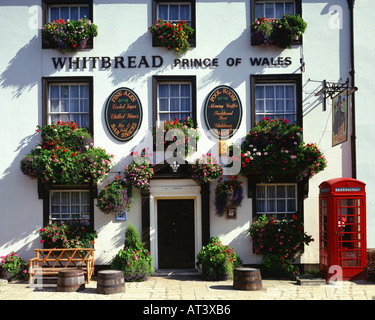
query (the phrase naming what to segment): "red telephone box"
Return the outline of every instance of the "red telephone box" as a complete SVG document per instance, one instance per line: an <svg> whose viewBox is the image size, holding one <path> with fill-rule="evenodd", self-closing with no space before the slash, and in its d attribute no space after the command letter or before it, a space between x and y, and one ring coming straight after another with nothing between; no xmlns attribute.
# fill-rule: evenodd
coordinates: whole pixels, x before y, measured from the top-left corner
<svg viewBox="0 0 375 320"><path fill-rule="evenodd" d="M344 280L365 279L367 275L366 271L367 265L366 226L366 204L365 183L351 178L336 178L321 183L319 187L320 191L319 196L320 262L320 273L325 276L327 281L333 278L336 280ZM343 273L338 273L339 269Z"/></svg>

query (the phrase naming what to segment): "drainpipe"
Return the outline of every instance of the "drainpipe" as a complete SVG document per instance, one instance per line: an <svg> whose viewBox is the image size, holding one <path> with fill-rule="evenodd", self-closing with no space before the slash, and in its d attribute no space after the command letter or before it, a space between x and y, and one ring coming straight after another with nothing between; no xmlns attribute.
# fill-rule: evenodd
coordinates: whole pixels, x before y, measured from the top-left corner
<svg viewBox="0 0 375 320"><path fill-rule="evenodd" d="M354 50L354 4L355 0L347 0L348 5L350 12L350 50L351 60L350 64L351 88L354 88L355 83ZM352 125L351 146L352 168L352 178L356 179L357 174L356 151L356 133L355 110L355 93L351 93L352 111Z"/></svg>

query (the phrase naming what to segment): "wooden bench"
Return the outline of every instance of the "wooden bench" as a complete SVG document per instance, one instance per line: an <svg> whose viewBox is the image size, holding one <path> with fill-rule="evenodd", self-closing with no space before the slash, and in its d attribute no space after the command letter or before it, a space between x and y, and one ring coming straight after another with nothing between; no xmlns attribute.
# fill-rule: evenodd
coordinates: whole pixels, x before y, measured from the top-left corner
<svg viewBox="0 0 375 320"><path fill-rule="evenodd" d="M71 249L35 249L36 253L36 257L29 260L29 268L30 284L32 284L32 277L35 275L57 275L60 270L71 268L78 268L84 271L88 284L94 273L94 253L95 249L83 248L73 248Z"/></svg>

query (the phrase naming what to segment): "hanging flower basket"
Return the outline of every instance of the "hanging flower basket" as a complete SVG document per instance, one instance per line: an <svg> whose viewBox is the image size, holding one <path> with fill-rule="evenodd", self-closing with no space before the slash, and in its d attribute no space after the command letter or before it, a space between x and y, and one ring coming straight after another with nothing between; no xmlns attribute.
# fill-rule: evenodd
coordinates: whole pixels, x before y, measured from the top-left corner
<svg viewBox="0 0 375 320"><path fill-rule="evenodd" d="M241 146L241 174L245 176L254 175L258 175L261 182L270 182L276 177L295 177L296 181L301 181L310 177L325 169L326 165L326 160L323 154L318 148L316 144L305 144L302 140L302 129L297 125L288 123L289 120L264 118L248 133Z"/></svg>
<svg viewBox="0 0 375 320"><path fill-rule="evenodd" d="M152 25L149 30L152 35L153 41L157 46L161 46L173 51L177 55L181 55L185 53L189 50L190 46L188 39L195 32L186 22L182 20L174 23L166 21L160 19Z"/></svg>
<svg viewBox="0 0 375 320"><path fill-rule="evenodd" d="M252 45L273 46L279 47L284 49L292 47L290 46L300 40L307 27L307 23L298 15L284 15L282 19L268 19L261 17L251 24L251 41Z"/></svg>
<svg viewBox="0 0 375 320"><path fill-rule="evenodd" d="M193 153L196 149L196 144L199 140L200 134L194 123L193 119L189 117L182 120L176 119L168 121L164 121L158 128L154 130L154 143L156 147L156 150L162 149L167 152L168 147L174 143L177 145L177 156L181 158L186 158ZM173 130L176 129L176 133L180 132L183 137L179 137L178 135L173 137L173 141L167 141L166 136L169 130ZM161 141L164 145L160 147L159 141ZM156 136L162 132L162 137Z"/></svg>
<svg viewBox="0 0 375 320"><path fill-rule="evenodd" d="M132 191L131 184L125 180L120 179L116 177L115 180L107 184L100 192L98 196L97 207L105 214L117 214L118 216L122 216L124 211L129 211L134 198Z"/></svg>
<svg viewBox="0 0 375 320"><path fill-rule="evenodd" d="M86 18L76 20L69 20L59 19L55 21L50 22L42 27L42 36L44 43L48 46L58 50L63 53L66 52L73 52L79 49L84 49L90 39L97 36L97 26L90 21Z"/></svg>
<svg viewBox="0 0 375 320"><path fill-rule="evenodd" d="M141 190L150 190L150 180L154 173L152 166L151 158L150 158L152 154L140 155L136 152L132 152L131 155L135 158L130 164L125 166L125 179L134 187Z"/></svg>
<svg viewBox="0 0 375 320"><path fill-rule="evenodd" d="M243 194L242 181L239 181L237 176L232 177L228 177L231 179L224 181L220 182L221 178L219 179L219 183L216 188L215 193L215 205L218 215L222 216L226 210L230 207L237 207L241 205L243 198Z"/></svg>
<svg viewBox="0 0 375 320"><path fill-rule="evenodd" d="M222 169L216 158L215 158L209 153L201 155L202 157L195 160L190 169L191 175L192 173L192 178L197 184L202 185L207 183L211 183L215 179L219 178L222 174Z"/></svg>
<svg viewBox="0 0 375 320"><path fill-rule="evenodd" d="M96 183L104 178L110 169L113 155L107 154L104 149L93 146L92 139L86 128L79 128L77 124L73 122L60 122L42 127L38 126L37 132L41 131L42 141L38 143L35 149L34 149L21 160L21 168L22 172L31 178L40 180L42 183L61 184L73 184Z"/></svg>

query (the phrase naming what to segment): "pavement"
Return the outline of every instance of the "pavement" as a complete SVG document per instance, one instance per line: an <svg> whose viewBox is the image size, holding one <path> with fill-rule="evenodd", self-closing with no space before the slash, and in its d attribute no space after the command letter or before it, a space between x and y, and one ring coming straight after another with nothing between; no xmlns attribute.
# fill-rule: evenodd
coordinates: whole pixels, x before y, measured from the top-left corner
<svg viewBox="0 0 375 320"><path fill-rule="evenodd" d="M125 282L125 292L107 295L96 293L97 282L95 278L85 285L85 289L78 292L57 292L56 284L32 285L24 281L12 282L0 281L0 301L5 300L97 300L141 301L149 303L153 301L161 300L176 301L180 300L189 301L202 301L206 300L224 303L225 302L245 300L375 300L375 282L363 280L351 281L340 281L335 284L299 284L294 280L274 280L262 279L262 289L254 291L235 290L233 286L233 280L219 281L205 281L198 275L178 275L171 274L151 276L146 282Z"/></svg>

